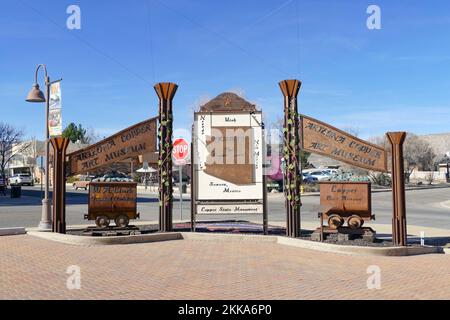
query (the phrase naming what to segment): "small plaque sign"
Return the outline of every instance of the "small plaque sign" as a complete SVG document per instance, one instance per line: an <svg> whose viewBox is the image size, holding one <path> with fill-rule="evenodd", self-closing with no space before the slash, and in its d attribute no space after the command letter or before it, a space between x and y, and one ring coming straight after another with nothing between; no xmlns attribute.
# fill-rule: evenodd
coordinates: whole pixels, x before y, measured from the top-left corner
<svg viewBox="0 0 450 320"><path fill-rule="evenodd" d="M368 182L320 182L320 205L324 211L333 210L331 211L341 213L345 212L364 213L368 213L370 217L371 209L371 184Z"/></svg>
<svg viewBox="0 0 450 320"><path fill-rule="evenodd" d="M197 214L210 215L219 215L240 214L263 214L263 204L200 204L195 207L197 207Z"/></svg>

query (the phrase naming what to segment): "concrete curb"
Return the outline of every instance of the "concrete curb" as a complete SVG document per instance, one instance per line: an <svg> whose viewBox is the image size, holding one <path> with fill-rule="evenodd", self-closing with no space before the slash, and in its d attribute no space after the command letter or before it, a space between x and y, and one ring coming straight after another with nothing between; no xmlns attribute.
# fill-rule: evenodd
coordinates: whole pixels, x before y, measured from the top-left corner
<svg viewBox="0 0 450 320"><path fill-rule="evenodd" d="M252 234L248 235L238 234L233 234L215 233L215 234L196 232L181 232L183 239L189 240L212 241L228 241L251 242L266 242L277 243L279 237L275 236L256 235Z"/></svg>
<svg viewBox="0 0 450 320"><path fill-rule="evenodd" d="M47 232L42 232L32 231L27 234L48 240L73 245L87 246L110 245L117 245L137 243L144 243L177 240L215 241L256 242L264 242L290 246L306 249L332 253L355 255L378 256L406 256L437 253L441 253L446 251L439 247L384 247L386 248L373 247L344 246L283 237L279 236L249 235L217 234L182 232L158 233L143 235L100 237L90 237L59 234Z"/></svg>
<svg viewBox="0 0 450 320"><path fill-rule="evenodd" d="M18 228L0 228L0 236L4 236L17 235L26 234L26 232L25 228L21 227L16 227Z"/></svg>
<svg viewBox="0 0 450 320"><path fill-rule="evenodd" d="M142 235L124 236L100 237L91 237L71 235L47 232L29 231L29 235L49 240L67 244L85 246L108 245L117 245L141 243L158 242L162 241L179 240L183 239L182 234L177 232L167 233L159 233Z"/></svg>
<svg viewBox="0 0 450 320"><path fill-rule="evenodd" d="M248 235L218 234L192 233L188 233L182 232L183 239L198 240L227 241L261 241L277 243L278 244L331 253L339 253L353 255L391 256L406 256L426 254L437 253L443 253L442 249L439 247L423 246L425 247L370 247L348 246L338 245L326 243L314 242L313 241L276 236Z"/></svg>
<svg viewBox="0 0 450 320"><path fill-rule="evenodd" d="M387 256L407 256L427 254L438 253L442 253L442 249L439 247L423 246L425 247L369 247L351 246L337 245L326 243L315 242L306 240L288 238L284 237L278 237L278 243L280 244L325 252L346 254L353 255Z"/></svg>

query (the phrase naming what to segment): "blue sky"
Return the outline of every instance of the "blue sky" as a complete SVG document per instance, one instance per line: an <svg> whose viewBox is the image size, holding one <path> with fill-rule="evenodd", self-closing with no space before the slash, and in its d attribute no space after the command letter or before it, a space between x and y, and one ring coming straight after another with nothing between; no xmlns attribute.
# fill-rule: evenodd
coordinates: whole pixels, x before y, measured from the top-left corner
<svg viewBox="0 0 450 320"><path fill-rule="evenodd" d="M0 120L23 128L27 135L43 138L44 105L26 103L24 99L34 80L34 71L37 64L46 63L52 80L62 77L63 125L73 122L92 128L101 136L108 135L142 120L156 115L158 101L152 86L155 82L168 81L177 83L179 88L174 100L175 127L189 130L193 117L193 108L224 91L239 92L263 109L267 123L282 117L282 96L277 84L282 79L299 78L303 83L299 96L299 111L341 128L353 128L362 137L380 135L388 131L411 131L419 134L450 132L450 2L446 0L423 1L413 0L366 1L362 0L231 0L227 1L187 0L69 1L3 0L0 15L0 91L1 105ZM66 8L73 4L81 7L81 30L67 30L66 25ZM380 5L382 30L370 30L366 27L367 7L371 4Z"/></svg>

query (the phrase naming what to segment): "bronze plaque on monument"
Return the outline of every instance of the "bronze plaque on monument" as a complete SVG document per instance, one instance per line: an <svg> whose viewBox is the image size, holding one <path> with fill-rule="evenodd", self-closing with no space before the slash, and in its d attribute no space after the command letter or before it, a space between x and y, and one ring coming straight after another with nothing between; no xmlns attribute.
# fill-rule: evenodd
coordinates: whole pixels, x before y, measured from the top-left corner
<svg viewBox="0 0 450 320"><path fill-rule="evenodd" d="M233 93L223 93L203 106L194 114L193 157L193 178L195 182L194 201L209 206L195 212L212 212L210 205L217 205L218 213L223 214L228 213L261 212L260 207L244 207L243 204L256 203L261 203L264 196L264 177L263 173L264 143L262 124L262 115L261 111L256 110L256 106L246 101ZM235 206L231 207L225 204L232 201Z"/></svg>
<svg viewBox="0 0 450 320"><path fill-rule="evenodd" d="M370 170L385 172L387 171L387 158L386 151L381 147L360 139L349 134L332 126L315 119L303 115L300 117L301 123L301 131L302 149L309 152L315 153L335 159L352 165Z"/></svg>
<svg viewBox="0 0 450 320"><path fill-rule="evenodd" d="M247 185L255 182L255 166L253 160L253 150L252 146L253 140L253 132L251 127L213 127L211 128L215 135L207 137L206 143L208 148L212 148L211 152L207 157L205 165L205 173L237 185Z"/></svg>
<svg viewBox="0 0 450 320"><path fill-rule="evenodd" d="M157 118L152 118L125 129L89 147L79 150L68 155L69 161L69 175L73 175L87 172L96 168L136 156L151 152L156 151L157 131Z"/></svg>

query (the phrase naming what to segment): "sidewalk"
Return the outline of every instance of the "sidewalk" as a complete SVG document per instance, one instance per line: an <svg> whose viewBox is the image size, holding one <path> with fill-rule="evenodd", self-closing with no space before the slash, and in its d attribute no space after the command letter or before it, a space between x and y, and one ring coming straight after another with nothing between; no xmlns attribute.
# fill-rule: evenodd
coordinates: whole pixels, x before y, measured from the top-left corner
<svg viewBox="0 0 450 320"><path fill-rule="evenodd" d="M407 227L408 237L412 238L416 237L420 237L422 231L425 232L425 238L441 238L450 237L450 230L436 228L408 225ZM390 237L392 233L392 226L387 224L366 223L364 226L370 227L375 230L380 237ZM301 225L302 230L314 230L319 227L319 222L303 221L302 220ZM148 225L158 225L158 220L141 220L139 221L133 221L133 225L139 226ZM269 221L269 225L277 227L286 227L286 222ZM77 229L82 228L86 228L87 225L69 225L67 228ZM183 223L190 223L190 220L184 219L183 220L175 219L173 221L174 224ZM250 219L245 221L261 225L261 219ZM26 231L38 231L37 226L32 228L27 228ZM201 220L196 222L201 223Z"/></svg>
<svg viewBox="0 0 450 320"><path fill-rule="evenodd" d="M447 275L450 267L450 255L439 254L405 257L369 257L327 253L264 242L187 240L180 240L128 245L94 246L90 247L67 245L26 235L0 237L0 249L3 257L0 261L0 299L193 299L197 300L220 299L322 299L326 300L381 299L450 299L450 279ZM380 271L380 289L368 289L367 283L374 267ZM79 270L81 289L73 288L74 270Z"/></svg>

